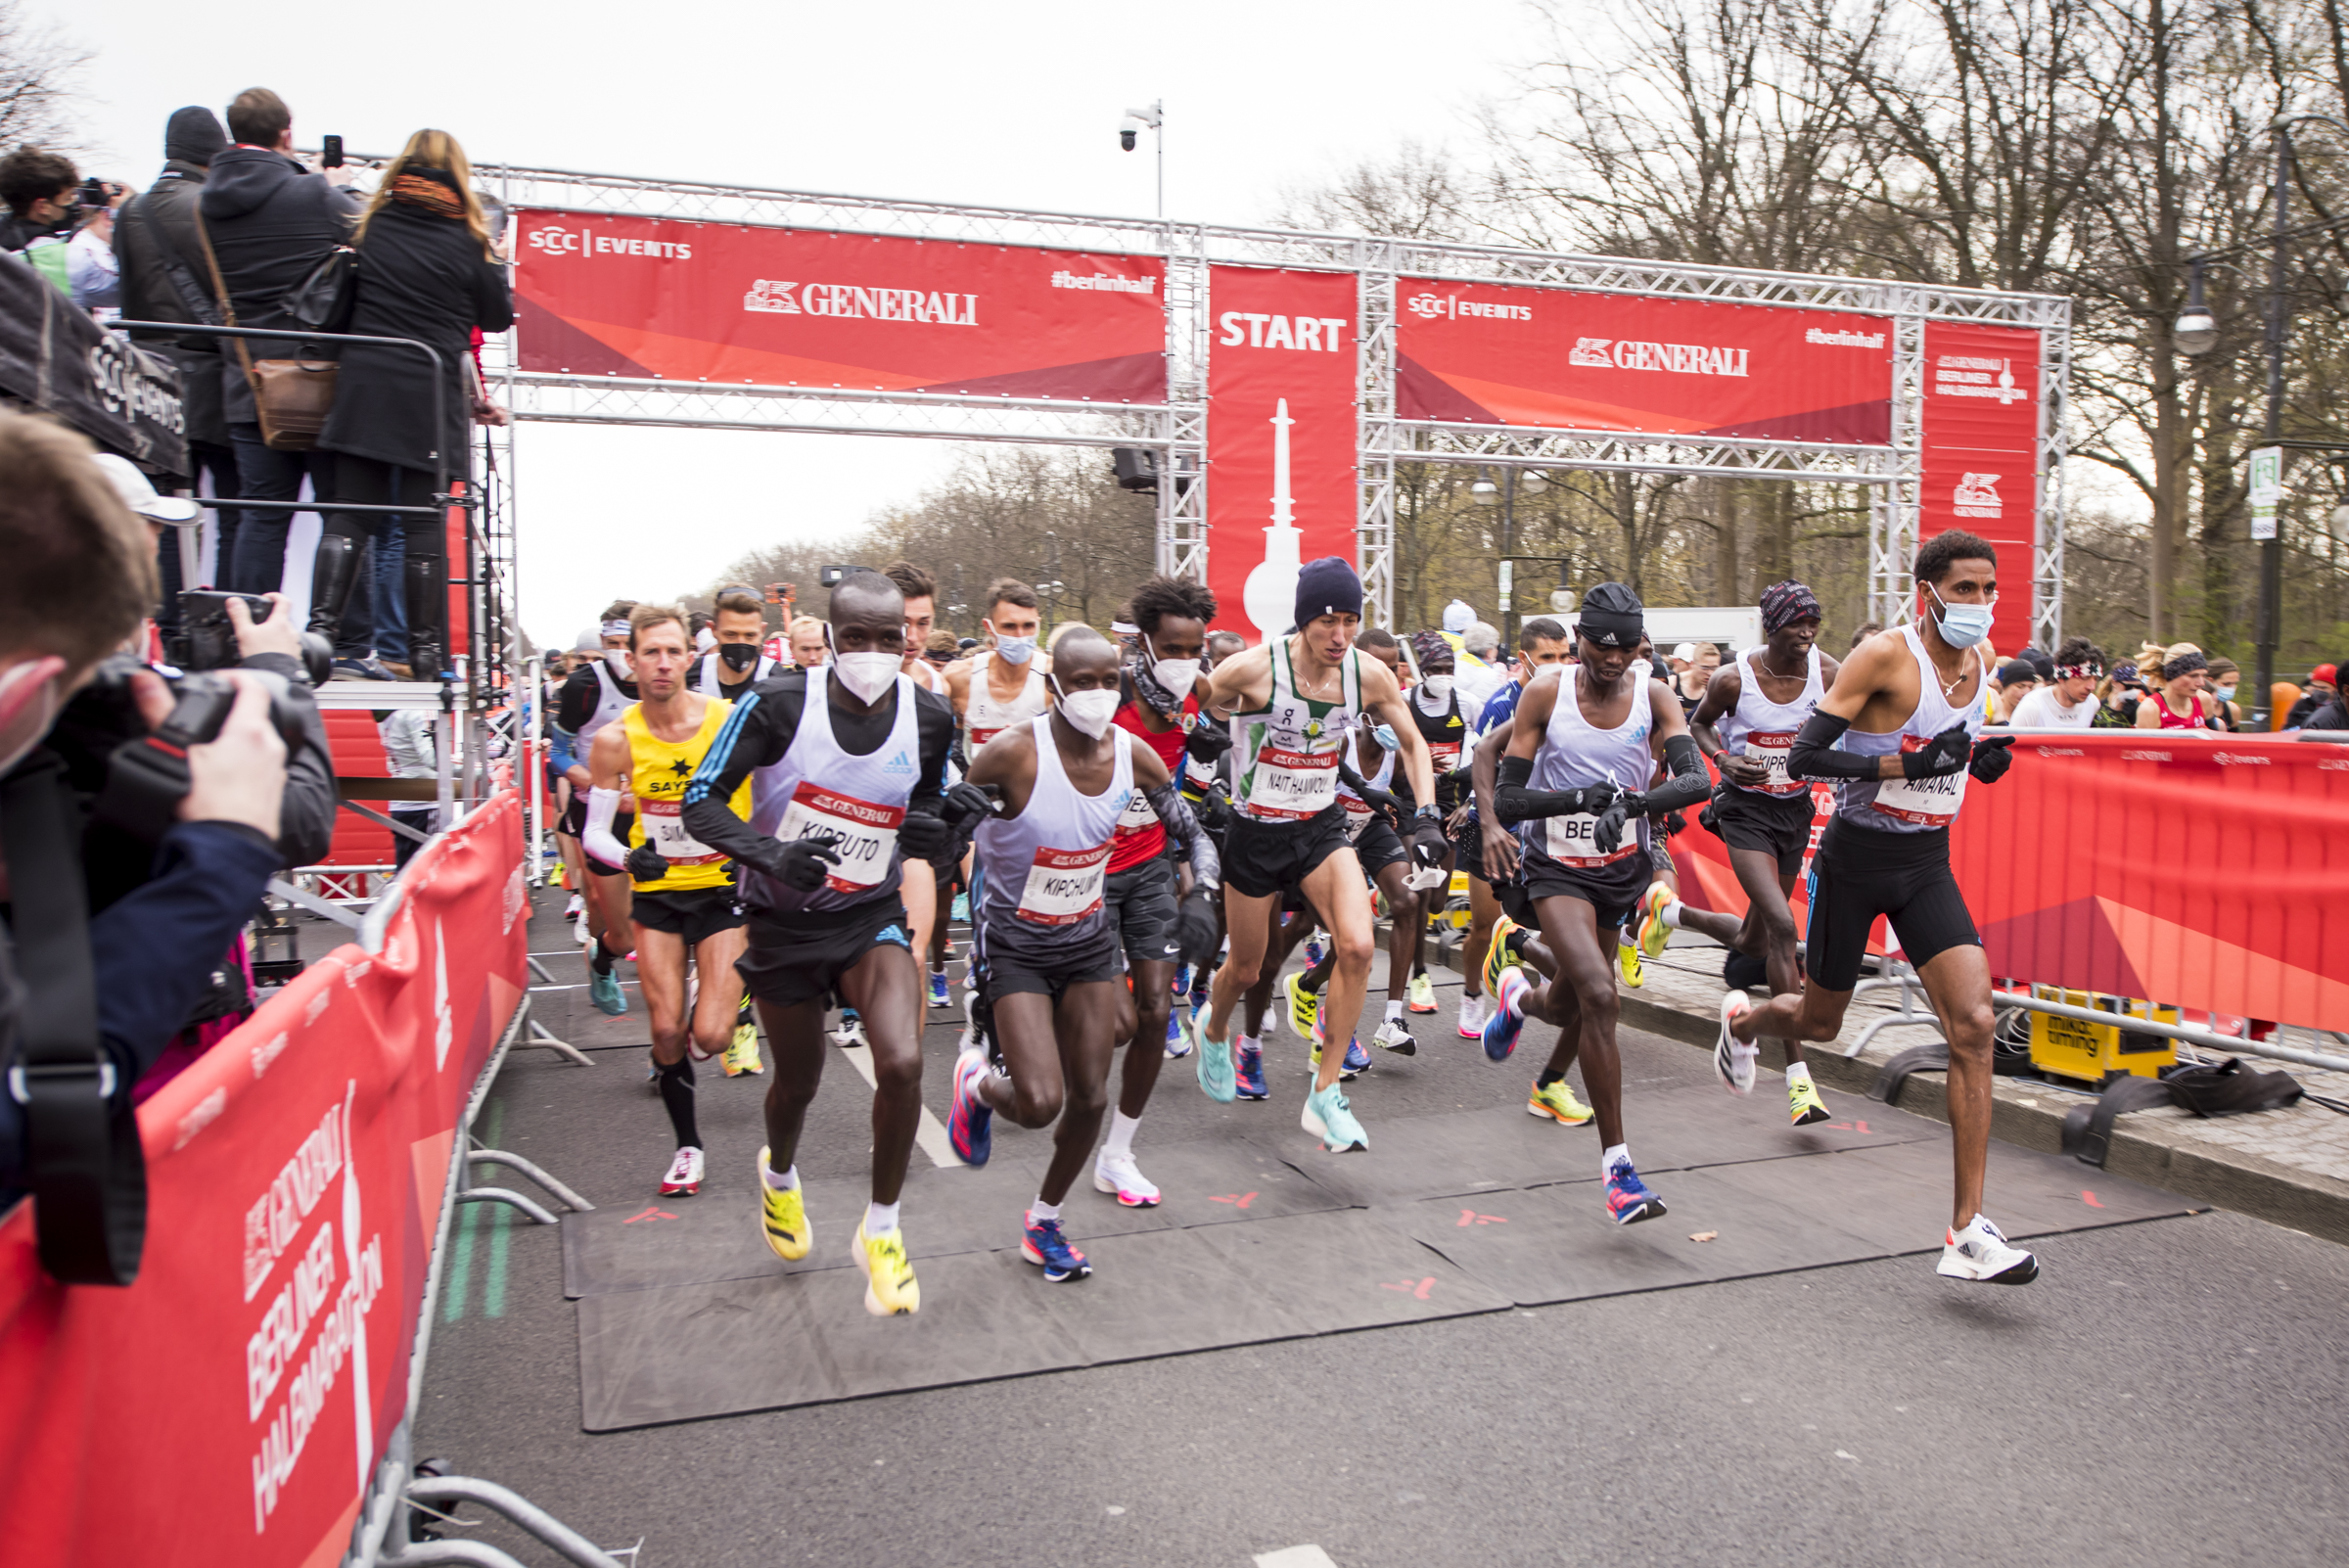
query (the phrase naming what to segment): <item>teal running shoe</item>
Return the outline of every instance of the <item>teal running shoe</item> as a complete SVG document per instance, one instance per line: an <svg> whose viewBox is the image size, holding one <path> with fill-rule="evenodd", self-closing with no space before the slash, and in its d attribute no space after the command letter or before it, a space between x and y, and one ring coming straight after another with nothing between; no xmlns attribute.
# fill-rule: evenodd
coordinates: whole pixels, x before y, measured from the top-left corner
<svg viewBox="0 0 2349 1568"><path fill-rule="evenodd" d="M623 1015L629 1010L616 968L599 974L591 970L590 1000L600 1012L615 1017Z"/></svg>
<svg viewBox="0 0 2349 1568"><path fill-rule="evenodd" d="M1312 1091L1306 1100L1301 1120L1303 1130L1315 1136L1327 1152L1338 1153L1367 1149L1366 1134L1353 1115L1340 1085L1333 1084L1328 1088Z"/></svg>
<svg viewBox="0 0 2349 1568"><path fill-rule="evenodd" d="M1232 1049L1229 1041L1217 1041L1206 1036L1204 1021L1195 1015L1190 1024L1196 1043L1197 1075L1200 1087L1210 1098L1221 1103L1231 1103L1236 1095L1236 1080Z"/></svg>

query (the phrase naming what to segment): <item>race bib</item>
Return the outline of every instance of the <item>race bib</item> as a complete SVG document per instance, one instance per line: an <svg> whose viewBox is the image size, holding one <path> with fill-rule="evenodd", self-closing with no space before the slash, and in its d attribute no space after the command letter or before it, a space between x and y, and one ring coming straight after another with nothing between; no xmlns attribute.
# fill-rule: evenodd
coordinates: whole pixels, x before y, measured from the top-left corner
<svg viewBox="0 0 2349 1568"><path fill-rule="evenodd" d="M1113 846L1106 844L1088 850L1067 851L1044 848L1036 849L1015 914L1024 921L1046 926L1067 926L1082 920L1102 907L1105 868Z"/></svg>
<svg viewBox="0 0 2349 1568"><path fill-rule="evenodd" d="M1115 837L1122 839L1146 831L1158 823L1157 813L1142 791L1134 790L1115 825Z"/></svg>
<svg viewBox="0 0 2349 1568"><path fill-rule="evenodd" d="M1433 771L1440 775L1457 768L1462 744L1457 741L1428 742Z"/></svg>
<svg viewBox="0 0 2349 1568"><path fill-rule="evenodd" d="M1346 837L1349 843L1357 843L1377 814L1365 804L1349 799L1344 804L1344 825Z"/></svg>
<svg viewBox="0 0 2349 1568"><path fill-rule="evenodd" d="M826 790L808 781L800 782L774 837L786 843L827 830L840 837L833 847L840 862L827 868L825 888L847 894L866 893L880 886L894 870L898 830L905 814L902 807L885 807Z"/></svg>
<svg viewBox="0 0 2349 1568"><path fill-rule="evenodd" d="M973 754L1002 731L998 728L984 729L974 726L969 729L969 745Z"/></svg>
<svg viewBox="0 0 2349 1568"><path fill-rule="evenodd" d="M1623 842L1613 853L1599 852L1594 837L1599 814L1586 812L1547 817L1545 851L1552 859L1564 865L1585 868L1606 865L1626 858L1640 852L1636 820L1626 822Z"/></svg>
<svg viewBox="0 0 2349 1568"><path fill-rule="evenodd" d="M721 861L726 857L694 839L682 825L680 802L638 799L638 819L643 835L643 842L653 847L671 864L707 864Z"/></svg>
<svg viewBox="0 0 2349 1568"><path fill-rule="evenodd" d="M1251 814L1267 818L1303 819L1316 815L1336 801L1338 756L1334 750L1321 753L1293 752L1267 744L1260 750L1253 764L1246 806Z"/></svg>
<svg viewBox="0 0 2349 1568"><path fill-rule="evenodd" d="M1794 737L1793 733L1751 731L1745 739L1744 755L1748 760L1760 762L1769 770L1769 777L1759 786L1743 786L1775 796L1793 796L1801 793L1809 787L1789 775L1787 763Z"/></svg>
<svg viewBox="0 0 2349 1568"><path fill-rule="evenodd" d="M1872 809L1905 821L1934 828L1949 826L1958 812L1969 774L1962 766L1954 773L1939 777L1920 779L1894 779L1881 782L1871 803ZM1928 738L1904 734L1902 745L1903 755L1922 750L1931 743Z"/></svg>

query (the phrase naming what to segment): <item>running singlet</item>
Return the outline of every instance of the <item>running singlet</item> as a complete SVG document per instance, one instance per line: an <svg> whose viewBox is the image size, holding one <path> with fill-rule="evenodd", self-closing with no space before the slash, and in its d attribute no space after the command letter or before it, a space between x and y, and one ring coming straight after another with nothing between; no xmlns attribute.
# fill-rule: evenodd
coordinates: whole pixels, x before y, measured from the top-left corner
<svg viewBox="0 0 2349 1568"><path fill-rule="evenodd" d="M1550 719L1534 761L1531 788L1540 791L1559 791L1611 782L1625 792L1645 791L1656 769L1648 739L1652 728L1651 688L1647 679L1635 679L1629 714L1619 726L1601 730L1583 717L1579 698L1580 664L1562 666ZM1602 853L1594 842L1598 813L1585 812L1526 820L1518 825L1523 843L1563 866L1581 868L1603 866L1646 852L1647 826L1644 816L1636 819L1636 832L1628 827L1616 851Z"/></svg>
<svg viewBox="0 0 2349 1568"><path fill-rule="evenodd" d="M834 847L841 856L818 889L805 893L768 878L772 905L786 911L816 911L847 908L896 895L899 869L898 830L920 774L920 750L913 683L900 673L895 683L896 709L887 739L869 755L855 757L842 749L835 738L829 697L830 666L807 669L805 706L791 743L780 761L753 772L752 827L787 843L825 829L841 837Z"/></svg>
<svg viewBox="0 0 2349 1568"><path fill-rule="evenodd" d="M699 665L694 685L702 694L714 698L722 696L721 677L728 672L716 651L713 650L704 657ZM741 689L746 690L775 673L778 668L778 660L761 655Z"/></svg>
<svg viewBox="0 0 2349 1568"><path fill-rule="evenodd" d="M997 700L989 688L989 671L994 656L990 652L975 653L968 680L965 716L969 737L969 749L974 754L998 732L1045 713L1049 705L1045 678L1032 658L1027 669L1027 680L1021 691L1008 701Z"/></svg>
<svg viewBox="0 0 2349 1568"><path fill-rule="evenodd" d="M1809 652L1805 687L1793 702L1780 705L1763 693L1756 658L1766 647L1759 645L1739 656L1741 687L1736 707L1723 715L1718 728L1725 752L1762 761L1770 776L1759 786L1732 785L1747 792L1788 799L1808 792L1810 785L1787 774L1787 760L1793 741L1823 696L1821 656L1815 645Z"/></svg>
<svg viewBox="0 0 2349 1568"><path fill-rule="evenodd" d="M1955 820L1962 802L1968 771L1963 768L1936 779L1837 780L1835 815L1875 831L1918 833L1946 828ZM1878 733L1848 729L1838 744L1854 756L1876 757L1921 750L1938 734L1961 722L1970 735L1979 736L1985 722L1979 696L1982 666L1977 652L1966 655L1975 667L1976 691L1954 703L1947 694L1912 623L1899 628L1918 668L1919 697L1915 712L1897 731Z"/></svg>
<svg viewBox="0 0 2349 1568"><path fill-rule="evenodd" d="M1377 817L1373 807L1341 779L1338 785L1338 799L1345 811L1345 832L1349 843L1359 843L1362 834ZM1357 747L1356 769L1372 788L1391 792L1397 753L1387 751L1372 738L1371 726L1363 725L1356 729L1369 749L1380 754L1381 760L1374 770L1364 770L1360 765L1360 746Z"/></svg>
<svg viewBox="0 0 2349 1568"><path fill-rule="evenodd" d="M1067 775L1047 715L1032 720L1036 756L1036 781L1021 814L1008 819L990 816L977 829L973 843L980 863L981 916L990 943L1000 942L1006 930L1023 930L1030 936L1050 932L1053 945L1068 948L1105 926L1104 883L1117 822L1133 792L1133 736L1121 729L1109 787L1096 797L1081 794Z"/></svg>
<svg viewBox="0 0 2349 1568"><path fill-rule="evenodd" d="M1119 818L1107 870L1113 875L1161 855L1165 846L1165 830L1146 795L1136 789ZM1113 722L1155 751L1167 766L1171 777L1180 778L1190 725L1196 721L1196 701L1186 696L1180 713L1181 722L1160 732L1143 727L1138 700L1125 703L1115 713Z"/></svg>
<svg viewBox="0 0 2349 1568"><path fill-rule="evenodd" d="M670 893L730 886L726 856L689 836L681 820L683 795L733 705L714 697L706 699L702 724L693 736L680 744L663 741L645 724L640 704L628 704L620 716L630 750L629 786L638 806L626 842L630 850L650 842L668 861L668 871L660 880L636 883L639 892ZM751 813L751 784L747 778L727 805L734 813L747 819Z"/></svg>
<svg viewBox="0 0 2349 1568"><path fill-rule="evenodd" d="M618 685L611 674L608 660L600 658L591 666L599 687L596 707L590 716L575 733L583 753L586 744L608 723L618 718L632 701Z"/></svg>
<svg viewBox="0 0 2349 1568"><path fill-rule="evenodd" d="M1416 688L1407 697L1407 704L1416 727L1430 750L1433 774L1439 777L1460 766L1462 747L1468 732L1462 714L1457 689L1449 694L1444 709L1432 717L1423 708Z"/></svg>
<svg viewBox="0 0 2349 1568"><path fill-rule="evenodd" d="M2178 713L2170 708L2163 693L2157 690L2148 692L2145 700L2150 702L2159 717L2158 727L2163 730L2197 730L2207 727L2200 711L2198 698L2194 700L2193 712L2187 714Z"/></svg>
<svg viewBox="0 0 2349 1568"><path fill-rule="evenodd" d="M1289 823L1311 818L1335 803L1339 752L1361 714L1359 654L1350 649L1341 668L1341 698L1331 703L1298 696L1290 657L1291 638L1279 638L1272 645L1270 697L1267 709L1233 715L1231 722L1237 760L1234 806L1253 820Z"/></svg>

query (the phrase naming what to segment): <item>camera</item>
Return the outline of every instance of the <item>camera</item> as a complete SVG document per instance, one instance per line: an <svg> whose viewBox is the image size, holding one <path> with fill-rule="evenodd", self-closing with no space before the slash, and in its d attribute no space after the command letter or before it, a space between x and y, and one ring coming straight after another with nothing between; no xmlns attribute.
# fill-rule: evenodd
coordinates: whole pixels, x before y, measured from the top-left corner
<svg viewBox="0 0 2349 1568"><path fill-rule="evenodd" d="M1120 143L1122 150L1128 152L1136 150L1137 140L1137 130L1129 126L1122 126L1119 132Z"/></svg>
<svg viewBox="0 0 2349 1568"><path fill-rule="evenodd" d="M133 656L119 653L104 661L62 712L48 743L67 763L68 777L78 792L95 797L93 819L152 845L175 822L178 805L191 787L186 749L215 740L236 700L236 684L216 673L192 673L166 678L175 706L161 726L150 731L133 695L130 677L148 667ZM270 687L270 720L292 754L304 742L304 719L288 696L283 678L258 670L255 675Z"/></svg>
<svg viewBox="0 0 2349 1568"><path fill-rule="evenodd" d="M242 658L233 625L225 609L230 599L243 599L254 623L267 620L275 607L263 596L193 588L180 593L181 628L173 649L174 660L184 670L197 671L235 668ZM325 637L305 629L298 634L305 673L312 687L324 685L332 676L333 646Z"/></svg>
<svg viewBox="0 0 2349 1568"><path fill-rule="evenodd" d="M76 206L84 217L109 208L115 196L121 192L122 186L91 176L76 189Z"/></svg>

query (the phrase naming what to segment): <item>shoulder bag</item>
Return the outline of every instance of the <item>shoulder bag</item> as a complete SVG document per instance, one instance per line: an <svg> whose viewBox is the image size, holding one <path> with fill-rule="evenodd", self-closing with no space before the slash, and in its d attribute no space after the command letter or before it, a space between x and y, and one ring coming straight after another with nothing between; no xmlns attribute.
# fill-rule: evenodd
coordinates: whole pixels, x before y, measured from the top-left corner
<svg viewBox="0 0 2349 1568"><path fill-rule="evenodd" d="M298 451L314 449L332 405L340 367L333 361L298 358L253 359L246 339L233 338L239 361L254 395L257 419L265 445L277 450ZM239 325L200 210L196 215L196 227L226 326ZM337 259L332 254L291 293L299 295Z"/></svg>

